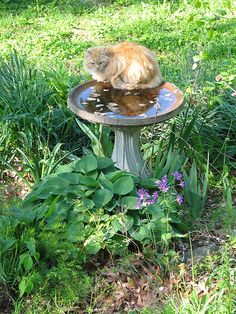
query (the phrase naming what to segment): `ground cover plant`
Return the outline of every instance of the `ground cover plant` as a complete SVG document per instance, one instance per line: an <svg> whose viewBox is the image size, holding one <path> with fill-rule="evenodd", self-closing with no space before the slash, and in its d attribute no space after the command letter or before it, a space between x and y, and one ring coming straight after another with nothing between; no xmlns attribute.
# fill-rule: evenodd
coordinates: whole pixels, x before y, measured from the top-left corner
<svg viewBox="0 0 236 314"><path fill-rule="evenodd" d="M20 1L2 0L0 4L0 181L0 311L4 313L187 313L232 313L236 312L235 297L235 223L236 112L235 21L233 0L185 0L177 1L93 0L73 1L24 0ZM81 66L85 50L91 46L112 44L124 40L132 41L148 47L156 53L164 79L173 82L184 91L186 103L183 112L177 117L165 123L144 129L141 139L143 155L152 172L152 178L143 179L117 169L110 158L113 144L112 129L91 125L76 119L66 106L67 93L77 84L89 78ZM211 254L200 263L196 258L205 249L219 248L219 253Z"/></svg>

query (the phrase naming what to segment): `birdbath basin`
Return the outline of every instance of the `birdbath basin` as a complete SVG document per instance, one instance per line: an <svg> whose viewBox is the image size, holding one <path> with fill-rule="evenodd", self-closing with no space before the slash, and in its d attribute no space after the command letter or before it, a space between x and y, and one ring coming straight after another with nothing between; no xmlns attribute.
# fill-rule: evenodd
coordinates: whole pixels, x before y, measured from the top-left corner
<svg viewBox="0 0 236 314"><path fill-rule="evenodd" d="M101 124L113 127L115 134L115 140L112 158L118 168L126 170L142 177L149 177L149 171L145 165L140 150L140 132L143 127L164 121L171 118L181 111L184 99L183 94L174 84L167 82L156 88L141 90L137 90L131 91L114 89L109 83L98 82L93 80L77 86L70 92L68 99L68 106L73 112L81 118L90 122Z"/></svg>

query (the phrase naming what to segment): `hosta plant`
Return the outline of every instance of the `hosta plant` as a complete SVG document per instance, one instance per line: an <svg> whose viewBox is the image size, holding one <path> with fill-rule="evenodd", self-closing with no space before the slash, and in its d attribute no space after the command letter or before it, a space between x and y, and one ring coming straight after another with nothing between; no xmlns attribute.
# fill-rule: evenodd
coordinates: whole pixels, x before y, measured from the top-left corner
<svg viewBox="0 0 236 314"><path fill-rule="evenodd" d="M170 242L172 238L180 235L179 230L186 231L181 219L184 182L181 174L177 172L172 173L168 179L166 175L160 179L147 179L143 180L127 172L115 168L112 160L107 157L96 157L92 155L87 155L82 158L66 165L58 167L56 172L47 176L35 186L33 190L24 201L22 208L12 208L9 224L11 235L4 228L0 240L0 258L0 264L4 275L1 279L19 286L20 294L31 293L37 285L34 277L42 267L50 268L62 260L66 263L75 262L81 264L100 251L104 251L110 254L122 254L129 249L141 250L146 246L154 246L159 249ZM18 276L14 275L14 268L19 269ZM11 265L16 265L13 269Z"/></svg>

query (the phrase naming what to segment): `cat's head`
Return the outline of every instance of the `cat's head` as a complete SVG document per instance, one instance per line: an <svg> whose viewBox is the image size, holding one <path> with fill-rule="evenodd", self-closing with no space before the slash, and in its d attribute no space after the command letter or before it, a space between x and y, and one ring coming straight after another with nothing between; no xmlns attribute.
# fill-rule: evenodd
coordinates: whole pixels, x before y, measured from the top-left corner
<svg viewBox="0 0 236 314"><path fill-rule="evenodd" d="M91 73L96 72L103 72L108 65L110 58L109 52L108 48L102 47L93 47L95 48L90 48L86 51L84 59L84 68Z"/></svg>

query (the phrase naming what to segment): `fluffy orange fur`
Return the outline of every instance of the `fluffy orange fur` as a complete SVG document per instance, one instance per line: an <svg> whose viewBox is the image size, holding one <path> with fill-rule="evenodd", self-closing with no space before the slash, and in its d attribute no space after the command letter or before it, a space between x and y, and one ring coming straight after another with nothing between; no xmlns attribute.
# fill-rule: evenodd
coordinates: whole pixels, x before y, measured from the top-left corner
<svg viewBox="0 0 236 314"><path fill-rule="evenodd" d="M85 54L84 63L85 68L92 76L95 80L103 82L109 82L115 89L126 89L130 90L151 88L159 86L162 82L162 78L158 64L152 51L142 46L129 42L125 42L109 47L99 47L89 48Z"/></svg>

